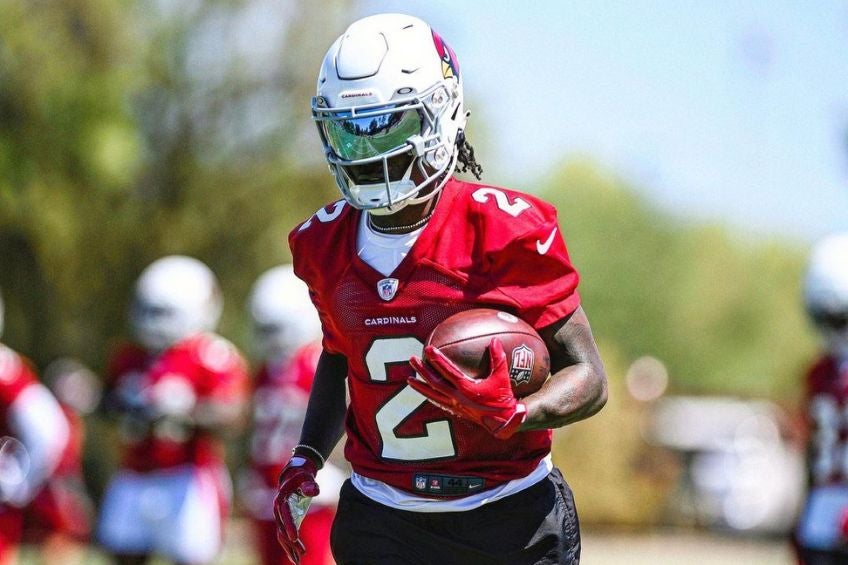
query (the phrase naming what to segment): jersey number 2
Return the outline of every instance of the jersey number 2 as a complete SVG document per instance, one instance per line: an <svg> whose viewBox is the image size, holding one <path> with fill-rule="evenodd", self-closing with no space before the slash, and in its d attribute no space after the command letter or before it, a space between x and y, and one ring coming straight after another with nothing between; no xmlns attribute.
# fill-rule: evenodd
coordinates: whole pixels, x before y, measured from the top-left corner
<svg viewBox="0 0 848 565"><path fill-rule="evenodd" d="M506 193L501 190L491 187L484 187L476 190L472 193L472 198L479 203L484 203L489 201L489 197L494 197L496 203L499 209L507 213L513 217L517 217L521 213L531 207L530 203L519 197L515 197L511 203Z"/></svg>
<svg viewBox="0 0 848 565"><path fill-rule="evenodd" d="M399 437L395 430L428 400L406 384L399 392L389 399L376 413L376 422L382 441L382 458L409 461L422 461L452 457L456 455L450 423L447 419L428 422L424 424L424 431L422 435L409 437ZM423 347L421 341L413 337L375 339L365 357L371 381L387 382L389 366L406 363L412 355L421 355Z"/></svg>

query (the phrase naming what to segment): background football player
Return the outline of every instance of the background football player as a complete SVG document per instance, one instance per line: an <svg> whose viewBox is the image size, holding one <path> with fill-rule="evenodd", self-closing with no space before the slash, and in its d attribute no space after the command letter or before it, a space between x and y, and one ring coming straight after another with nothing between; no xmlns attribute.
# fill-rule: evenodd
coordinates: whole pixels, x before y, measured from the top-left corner
<svg viewBox="0 0 848 565"><path fill-rule="evenodd" d="M239 421L247 393L248 379L245 362L233 345L213 332L221 315L222 301L216 278L205 264L186 256L170 256L155 261L142 272L136 284L130 315L131 327L138 344L119 348L110 365L105 406L120 415L124 451L121 466L110 482L103 497L97 532L100 543L123 563L141 563L153 552L178 563L208 563L219 553L224 522L230 501L231 486L223 458L223 445L218 435Z"/></svg>
<svg viewBox="0 0 848 565"><path fill-rule="evenodd" d="M848 563L848 445L845 438L848 431L848 233L826 237L815 246L811 255L805 281L805 303L808 314L823 338L824 352L809 371L806 382L808 407L807 418L809 426L808 459L809 488L805 505L795 532L799 558L806 565L823 565Z"/></svg>
<svg viewBox="0 0 848 565"><path fill-rule="evenodd" d="M279 565L290 562L276 538L276 526L273 513L273 501L280 472L298 441L320 351L320 321L308 295L306 285L295 276L290 264L269 269L254 284L249 300L249 309L256 353L261 362L254 378L252 401L252 419L249 446L249 470L245 477L242 493L246 508L253 521L257 535L257 548L264 565ZM340 486L346 476L329 461L321 472L321 494L314 499L300 529L300 534L311 550L300 562L306 565L325 565L332 562L329 538Z"/></svg>
<svg viewBox="0 0 848 565"><path fill-rule="evenodd" d="M80 362L69 358L61 358L49 363L44 372L44 382L59 403L69 425L69 439L56 467L25 511L24 532L24 541L39 547L41 561L47 565L73 565L86 559L94 512L94 505L86 489L83 471L82 455L85 438L85 429L83 417L93 412L99 402L101 386L98 377Z"/></svg>
<svg viewBox="0 0 848 565"><path fill-rule="evenodd" d="M576 290L578 276L569 259L553 207L534 197L507 189L463 182L452 177L456 167L479 175L481 170L466 140L461 68L454 53L435 31L419 19L399 14L383 14L356 21L330 48L321 67L312 108L328 162L344 199L325 207L293 231L289 239L296 274L307 283L323 324L323 346L300 441L282 474L276 504L280 541L295 561L307 550L297 531L297 516L309 498L319 492L315 476L346 427L345 454L354 471L343 487L330 541L338 563L578 563L580 550L579 529L571 491L550 459L551 429L594 415L606 401L606 376ZM491 375L477 382L458 372L434 349L421 350L423 342L438 323L454 313L477 307L492 307L517 315L538 329L550 350L553 375L539 391L518 401L512 394L503 348L496 339L489 348ZM350 407L345 406L345 381L350 392Z"/></svg>
<svg viewBox="0 0 848 565"><path fill-rule="evenodd" d="M34 372L28 361L11 349L0 343L0 564L6 565L13 562L22 537L24 509L41 490L47 480L58 466L69 443L70 433L68 422L58 402L44 385L38 382ZM0 335L3 327L3 306L0 298Z"/></svg>

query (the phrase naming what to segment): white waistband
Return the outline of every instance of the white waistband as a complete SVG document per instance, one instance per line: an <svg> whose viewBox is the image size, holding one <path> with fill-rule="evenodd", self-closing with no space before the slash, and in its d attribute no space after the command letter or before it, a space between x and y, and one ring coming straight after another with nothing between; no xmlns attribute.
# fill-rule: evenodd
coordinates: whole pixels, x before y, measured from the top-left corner
<svg viewBox="0 0 848 565"><path fill-rule="evenodd" d="M366 477L354 472L351 476L352 485L364 495L377 502L396 509L419 512L453 512L466 511L478 508L483 505L506 497L532 486L545 478L551 471L553 467L550 453L539 462L537 466L531 473L524 477L510 481L495 488L460 498L442 499L419 497L402 490L392 487L381 481Z"/></svg>

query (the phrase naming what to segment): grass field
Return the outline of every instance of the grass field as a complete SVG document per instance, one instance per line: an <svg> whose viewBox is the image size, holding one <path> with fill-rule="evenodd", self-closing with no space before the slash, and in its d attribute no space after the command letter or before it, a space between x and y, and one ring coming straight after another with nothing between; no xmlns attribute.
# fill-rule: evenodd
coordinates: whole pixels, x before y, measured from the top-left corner
<svg viewBox="0 0 848 565"><path fill-rule="evenodd" d="M794 563L788 545L782 539L760 538L749 538L719 535L703 532L664 530L645 533L624 533L613 531L584 529L581 565L790 565ZM248 542L249 536L244 523L236 521L230 529L225 550L216 565L258 565ZM85 565L108 565L108 560L95 549L84 560ZM35 558L32 551L22 553L21 565L35 565L39 563Z"/></svg>

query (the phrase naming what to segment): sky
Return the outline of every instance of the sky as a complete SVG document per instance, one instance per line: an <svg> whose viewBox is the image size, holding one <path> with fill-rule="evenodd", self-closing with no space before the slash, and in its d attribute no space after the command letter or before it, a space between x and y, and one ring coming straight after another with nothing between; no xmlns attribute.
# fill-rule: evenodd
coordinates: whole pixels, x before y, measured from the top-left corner
<svg viewBox="0 0 848 565"><path fill-rule="evenodd" d="M833 231L848 231L848 2L726 1L701 2L684 0L580 1L425 0L371 0L358 3L358 16L391 11L413 14L430 23L456 52L461 64L467 105L488 135L485 164L490 182L509 181L515 188L530 191L558 162L587 157L632 184L641 193L671 213L703 222L729 225L754 234L774 235L811 242Z"/></svg>

